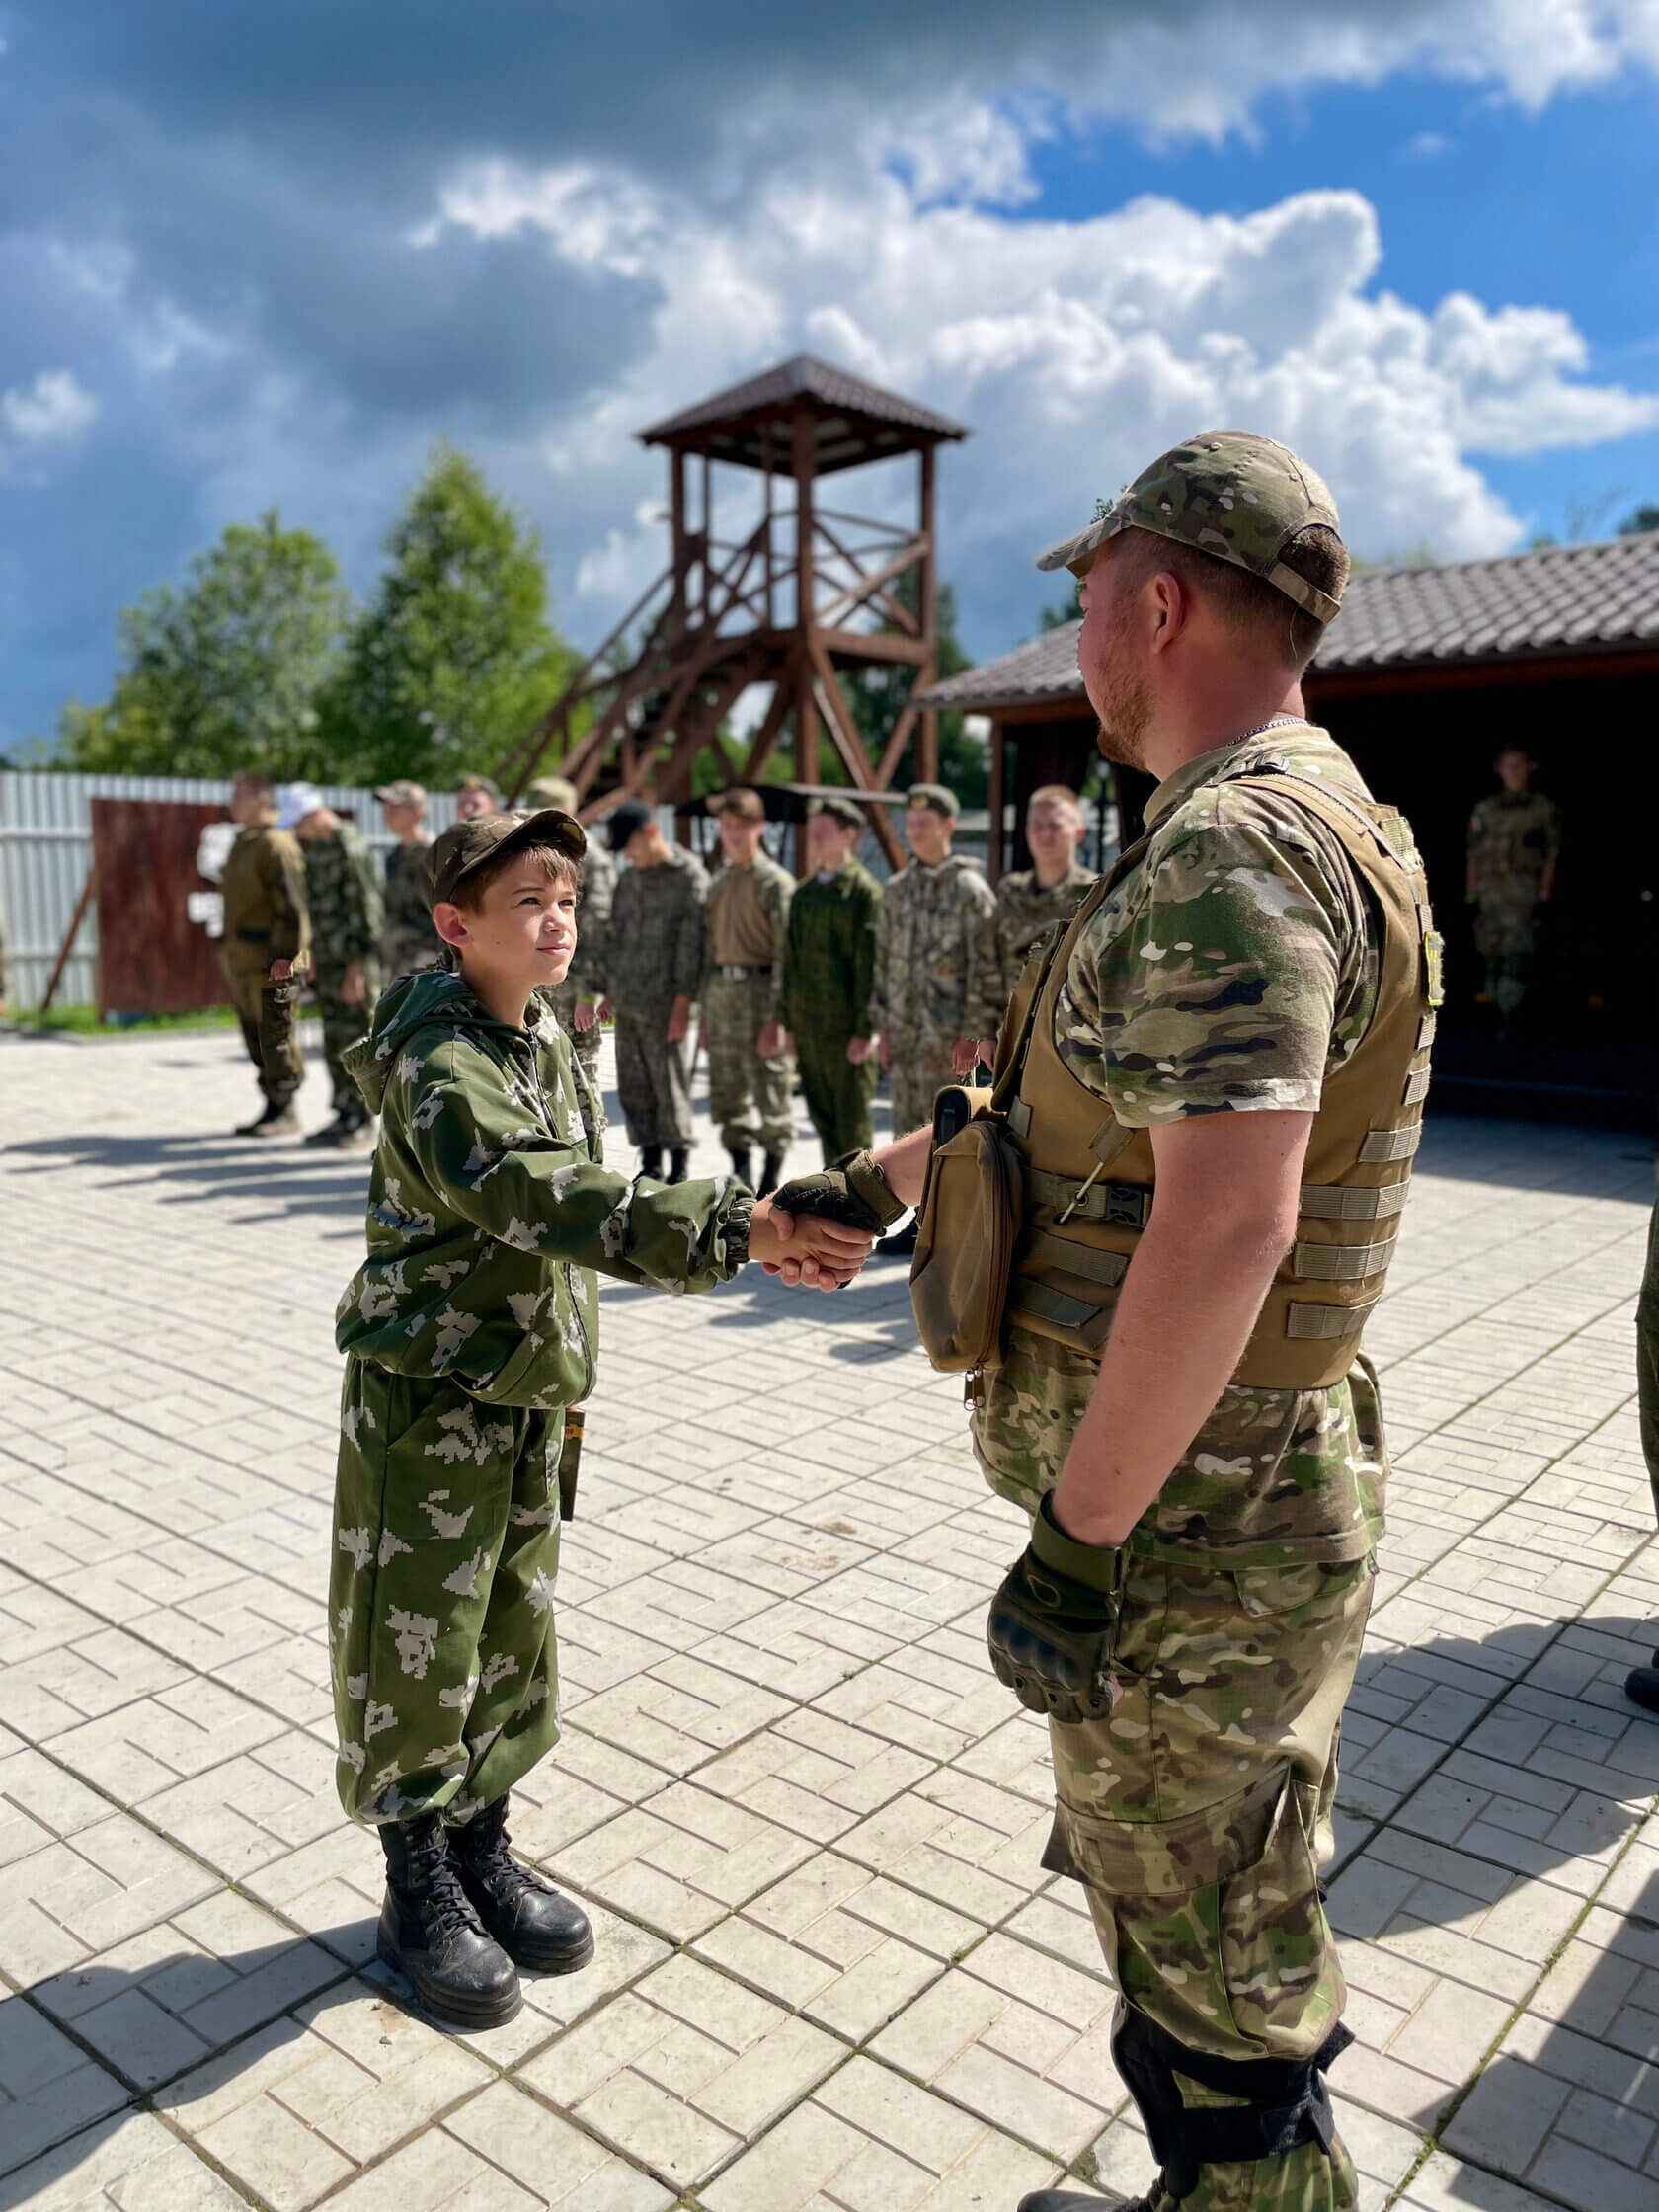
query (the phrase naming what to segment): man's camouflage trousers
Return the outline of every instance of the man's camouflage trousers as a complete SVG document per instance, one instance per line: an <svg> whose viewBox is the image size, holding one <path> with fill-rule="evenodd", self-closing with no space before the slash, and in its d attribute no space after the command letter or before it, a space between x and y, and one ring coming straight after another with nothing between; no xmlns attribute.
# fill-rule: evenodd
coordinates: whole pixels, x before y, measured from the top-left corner
<svg viewBox="0 0 1659 2212"><path fill-rule="evenodd" d="M896 1138L921 1126L931 1126L937 1092L958 1080L951 1066L955 1038L932 1032L899 1032L891 1035L890 1067L893 1107L893 1127Z"/></svg>
<svg viewBox="0 0 1659 2212"><path fill-rule="evenodd" d="M1483 989L1506 1022L1518 1013L1532 983L1537 959L1539 910L1530 894L1519 900L1484 899L1476 904L1473 925L1475 948L1483 964Z"/></svg>
<svg viewBox="0 0 1659 2212"><path fill-rule="evenodd" d="M318 968L315 989L322 1020L324 1053L331 1080L333 1112L349 1121L360 1121L366 1116L362 1095L343 1065L345 1052L367 1030L381 987L381 975L376 962L363 963L364 992L357 1004L350 1004L342 994L346 972Z"/></svg>
<svg viewBox="0 0 1659 2212"><path fill-rule="evenodd" d="M826 1166L852 1150L872 1148L874 1142L872 1110L880 1066L873 1051L864 1062L854 1066L846 1058L849 1033L816 1030L795 1036L801 1081L808 1112L823 1148Z"/></svg>
<svg viewBox="0 0 1659 2212"><path fill-rule="evenodd" d="M402 1377L349 1357L344 1380L331 1570L330 1626L339 1793L347 1814L365 1824L404 1819L444 1806L461 1819L517 1783L550 1749L560 1735L553 1604L560 1539L558 1468L564 1414L482 1403L450 1382Z"/></svg>
<svg viewBox="0 0 1659 2212"><path fill-rule="evenodd" d="M265 966L253 968L233 967L226 963L223 970L245 1047L257 1072L261 1091L274 1108L281 1111L291 1103L303 1082L304 1065L297 1034L290 1029L278 1067L267 1069L261 1036L261 994L267 973Z"/></svg>
<svg viewBox="0 0 1659 2212"><path fill-rule="evenodd" d="M690 1088L690 1057L685 1040L671 1044L667 1035L672 1005L662 1003L640 1013L616 1012L615 1043L618 1095L630 1143L641 1148L689 1147L693 1141L693 1117Z"/></svg>
<svg viewBox="0 0 1659 2212"><path fill-rule="evenodd" d="M1248 1569L1167 1565L1135 1558L1128 1565L1112 1669L1123 1696L1106 1721L1050 1726L1059 1810L1045 1864L1081 1881L1109 1968L1123 1999L1191 2051L1225 2060L1308 2061L1328 2038L1342 2012L1346 1988L1317 1887L1321 1861L1328 1859L1340 1718L1360 1654L1375 1573L1371 1560ZM1347 2212L1359 2202L1354 2166L1338 2138L1329 2158L1316 2142L1260 2161L1206 2165L1180 2212ZM1188 2110L1239 2102L1179 2075L1176 2082Z"/></svg>
<svg viewBox="0 0 1659 2212"><path fill-rule="evenodd" d="M567 982L557 987L551 994L554 1011L561 1028L570 1039L575 1057L587 1074L596 1095L600 1092L598 1068L603 1030L596 1020L585 1030L577 1026L575 1016L578 1000L585 997L592 1000L592 993Z"/></svg>
<svg viewBox="0 0 1659 2212"><path fill-rule="evenodd" d="M743 976L711 976L702 1003L702 1024L709 1057L711 1116L728 1150L750 1149L758 1140L765 1154L781 1158L788 1152L794 1130L792 1066L786 1057L763 1058L758 1049L759 1032L773 1016L773 982L769 969Z"/></svg>

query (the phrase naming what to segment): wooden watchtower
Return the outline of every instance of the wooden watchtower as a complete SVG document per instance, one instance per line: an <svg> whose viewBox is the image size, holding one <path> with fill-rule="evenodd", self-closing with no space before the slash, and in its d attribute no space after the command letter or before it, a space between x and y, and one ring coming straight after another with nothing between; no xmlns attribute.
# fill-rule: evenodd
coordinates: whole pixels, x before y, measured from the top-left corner
<svg viewBox="0 0 1659 2212"><path fill-rule="evenodd" d="M936 456L939 445L967 434L954 422L805 354L643 431L642 442L669 452L671 562L569 683L502 773L511 795L552 754L576 785L588 818L632 795L677 806L690 797L693 762L743 690L768 684L773 693L750 745L742 778L755 779L789 732L795 781L816 785L826 735L856 791L886 789L913 733L921 777L937 776L937 718L906 702L872 759L841 682L841 670L883 663L914 671L908 696L916 698L936 677ZM833 509L820 494L825 477L915 456L913 522ZM866 809L896 864L900 856L885 807ZM876 503L902 514L889 469ZM573 738L575 711L587 704L594 719Z"/></svg>

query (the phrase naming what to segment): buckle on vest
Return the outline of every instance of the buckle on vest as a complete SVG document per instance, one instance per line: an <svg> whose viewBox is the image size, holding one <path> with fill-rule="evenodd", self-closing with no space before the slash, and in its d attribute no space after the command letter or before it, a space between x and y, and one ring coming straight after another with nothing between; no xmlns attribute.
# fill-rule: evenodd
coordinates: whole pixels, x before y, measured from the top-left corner
<svg viewBox="0 0 1659 2212"><path fill-rule="evenodd" d="M1102 1195L1101 1221L1111 1224L1145 1229L1149 1212L1146 1193L1142 1186L1125 1184L1109 1184Z"/></svg>

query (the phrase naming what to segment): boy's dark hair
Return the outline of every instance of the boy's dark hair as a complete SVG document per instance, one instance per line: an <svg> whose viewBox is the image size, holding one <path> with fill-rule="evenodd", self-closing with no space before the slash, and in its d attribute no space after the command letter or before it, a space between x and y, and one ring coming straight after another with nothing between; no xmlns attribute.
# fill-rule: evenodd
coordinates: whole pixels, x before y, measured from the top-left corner
<svg viewBox="0 0 1659 2212"><path fill-rule="evenodd" d="M1128 533L1138 559L1137 583L1166 570L1210 602L1227 621L1269 645L1288 672L1301 673L1312 659L1327 627L1263 578L1232 563L1146 530L1136 529ZM1352 563L1338 533L1322 525L1311 525L1288 541L1279 558L1297 575L1330 596L1340 599Z"/></svg>
<svg viewBox="0 0 1659 2212"><path fill-rule="evenodd" d="M550 845L513 846L502 854L489 856L471 868L454 888L450 902L466 912L479 912L490 885L520 865L539 868L549 881L567 880L579 895L584 881L584 864Z"/></svg>

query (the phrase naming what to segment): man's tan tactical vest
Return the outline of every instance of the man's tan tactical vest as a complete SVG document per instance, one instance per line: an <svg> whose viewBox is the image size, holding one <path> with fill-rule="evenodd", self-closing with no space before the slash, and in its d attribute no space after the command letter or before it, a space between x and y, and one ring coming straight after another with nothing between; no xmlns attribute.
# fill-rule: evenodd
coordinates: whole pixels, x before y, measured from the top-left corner
<svg viewBox="0 0 1659 2212"><path fill-rule="evenodd" d="M1342 1380L1354 1362L1366 1317L1382 1294L1419 1140L1440 986L1440 939L1434 934L1422 865L1408 826L1399 814L1289 770L1259 765L1230 780L1293 786L1296 803L1322 824L1343 847L1382 922L1378 997L1370 1025L1346 1061L1328 1073L1308 1143L1296 1239L1279 1269L1233 1380L1239 1383L1285 1388L1321 1388ZM1055 1010L1074 946L1103 903L1145 853L1145 839L1130 849L1086 901L1048 961L1022 979L1003 1029L1004 1051L1024 1053L1015 1083L997 1084L1011 1095L1007 1124L1026 1160L1026 1215L1005 1308L1005 1321L1097 1358L1106 1340L1119 1288L1152 1207L1154 1164L1149 1133L1120 1126L1103 1097L1078 1080L1054 1046Z"/></svg>

